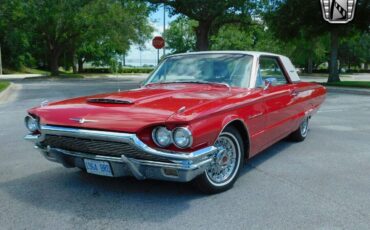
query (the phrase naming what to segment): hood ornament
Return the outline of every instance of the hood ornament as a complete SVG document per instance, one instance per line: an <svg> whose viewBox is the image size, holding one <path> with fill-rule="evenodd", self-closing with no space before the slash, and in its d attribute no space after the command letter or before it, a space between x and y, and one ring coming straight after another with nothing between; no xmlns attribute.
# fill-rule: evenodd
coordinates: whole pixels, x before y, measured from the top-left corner
<svg viewBox="0 0 370 230"><path fill-rule="evenodd" d="M82 118L70 118L69 120L75 121L79 123L79 124L90 123L97 122L97 120L90 120Z"/></svg>

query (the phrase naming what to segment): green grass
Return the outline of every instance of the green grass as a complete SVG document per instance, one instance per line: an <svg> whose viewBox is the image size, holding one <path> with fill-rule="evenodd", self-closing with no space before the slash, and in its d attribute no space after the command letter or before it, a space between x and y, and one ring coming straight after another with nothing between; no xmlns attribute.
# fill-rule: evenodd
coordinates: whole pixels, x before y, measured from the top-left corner
<svg viewBox="0 0 370 230"><path fill-rule="evenodd" d="M335 82L327 83L323 83L323 85L328 86L346 87L362 88L366 88L370 89L370 81L342 81L340 82Z"/></svg>
<svg viewBox="0 0 370 230"><path fill-rule="evenodd" d="M50 71L43 70L37 69L26 67L22 67L18 70L12 69L7 68L3 69L4 74L35 74L46 75L50 75Z"/></svg>
<svg viewBox="0 0 370 230"><path fill-rule="evenodd" d="M4 75L9 74L21 74L21 72L16 70L7 68L3 68L3 73Z"/></svg>
<svg viewBox="0 0 370 230"><path fill-rule="evenodd" d="M64 71L59 71L59 75L57 76L51 76L51 72L49 71L44 70L36 69L25 67L23 67L21 71L24 73L35 74L45 75L46 76L56 78L83 78L83 76L78 74L73 74L72 72Z"/></svg>
<svg viewBox="0 0 370 230"><path fill-rule="evenodd" d="M314 73L310 74L306 73L301 73L298 75L306 77L313 77L324 78L328 78L328 75L330 74L326 73ZM344 74L340 74L340 78L348 78L351 76Z"/></svg>
<svg viewBox="0 0 370 230"><path fill-rule="evenodd" d="M22 73L31 74L49 75L50 75L50 71L43 70L31 68L25 67L24 66L21 70Z"/></svg>
<svg viewBox="0 0 370 230"><path fill-rule="evenodd" d="M10 84L10 82L6 81L0 81L0 92L6 89Z"/></svg>
<svg viewBox="0 0 370 230"><path fill-rule="evenodd" d="M47 75L38 77L28 78L26 79L29 80L39 80L56 79L80 79L84 78L84 76L80 74L76 74L70 73L60 72L58 76Z"/></svg>
<svg viewBox="0 0 370 230"><path fill-rule="evenodd" d="M328 74L318 73L310 73L312 74L305 73L301 73L298 75L309 77L315 77L324 78L328 78Z"/></svg>
<svg viewBox="0 0 370 230"><path fill-rule="evenodd" d="M28 80L35 80L46 79L44 80L51 79L80 79L84 78L84 76L80 74L66 73L62 72L57 76L51 76L51 75L36 77L32 78L28 78Z"/></svg>
<svg viewBox="0 0 370 230"><path fill-rule="evenodd" d="M83 78L83 76L88 76L90 75L95 77L114 74L126 75L139 74L147 74L152 72L154 68L150 67L136 67L124 68L120 69L117 73L112 73L109 68L85 68L85 69L84 73L80 74L73 74L72 71L67 71L60 69L59 72L59 76L51 76L51 72L49 71L38 69L26 67L22 67L19 69L14 69L4 68L3 70L4 74L36 74L45 76L49 77L50 76L54 78Z"/></svg>

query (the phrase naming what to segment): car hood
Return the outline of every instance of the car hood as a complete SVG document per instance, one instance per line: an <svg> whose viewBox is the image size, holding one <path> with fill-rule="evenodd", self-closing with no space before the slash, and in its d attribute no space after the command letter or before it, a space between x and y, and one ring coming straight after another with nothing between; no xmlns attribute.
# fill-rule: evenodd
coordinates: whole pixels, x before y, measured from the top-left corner
<svg viewBox="0 0 370 230"><path fill-rule="evenodd" d="M186 111L188 115L195 107L198 115L199 113L199 108L211 102L218 101L234 96L240 93L240 89L236 90L220 85L196 84L155 84L132 90L82 97L51 103L45 106L32 109L28 112L39 116L42 124L55 125L93 129L132 132L136 132L146 127L153 125L163 124L172 116Z"/></svg>

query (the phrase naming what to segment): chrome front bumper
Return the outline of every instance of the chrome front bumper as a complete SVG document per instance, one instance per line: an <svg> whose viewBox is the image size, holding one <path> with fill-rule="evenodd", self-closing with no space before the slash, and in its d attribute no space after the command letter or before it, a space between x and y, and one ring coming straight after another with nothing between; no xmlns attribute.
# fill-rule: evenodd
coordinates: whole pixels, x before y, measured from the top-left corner
<svg viewBox="0 0 370 230"><path fill-rule="evenodd" d="M84 159L91 159L105 161L109 162L114 176L133 176L139 179L147 179L145 178L164 180L186 182L191 180L204 172L212 161L214 155L217 151L216 147L212 146L188 153L160 151L150 147L143 142L134 134L114 132L101 131L62 127L43 125L41 128L41 134L34 135L30 134L25 136L25 139L35 143L35 148L39 149L45 158L51 161L63 164L66 167L74 167L85 168ZM44 139L46 134L54 135L104 141L120 142L128 144L140 151L169 160L166 162L154 161L130 158L125 156L124 154L119 157L114 156L94 155L87 153L76 152L47 146L41 146L40 144Z"/></svg>

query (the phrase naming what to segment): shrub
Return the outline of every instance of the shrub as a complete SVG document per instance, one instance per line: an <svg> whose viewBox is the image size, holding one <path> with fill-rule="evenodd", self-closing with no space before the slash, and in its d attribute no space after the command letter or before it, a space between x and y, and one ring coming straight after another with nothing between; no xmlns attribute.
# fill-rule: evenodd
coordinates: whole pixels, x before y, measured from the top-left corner
<svg viewBox="0 0 370 230"><path fill-rule="evenodd" d="M137 67L139 68L124 68L120 69L119 73L149 73L153 71L155 69L151 68Z"/></svg>
<svg viewBox="0 0 370 230"><path fill-rule="evenodd" d="M118 66L117 71L119 73L149 73L153 71L154 69L154 68L136 67L125 68L123 67ZM113 73L112 70L112 68L85 68L84 71L84 73Z"/></svg>

